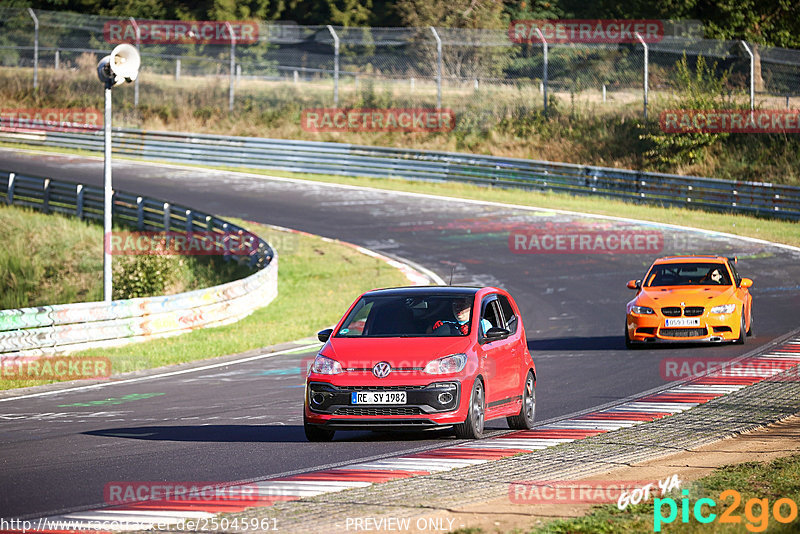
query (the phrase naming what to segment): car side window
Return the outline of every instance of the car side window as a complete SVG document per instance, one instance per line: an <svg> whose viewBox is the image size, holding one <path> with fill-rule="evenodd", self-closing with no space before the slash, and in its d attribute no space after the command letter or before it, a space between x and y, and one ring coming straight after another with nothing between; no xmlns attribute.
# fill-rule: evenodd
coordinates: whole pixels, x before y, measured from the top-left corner
<svg viewBox="0 0 800 534"><path fill-rule="evenodd" d="M504 295L498 295L498 301L505 321L506 327L512 334L516 333L519 321L517 316L515 315L510 303Z"/></svg>
<svg viewBox="0 0 800 534"><path fill-rule="evenodd" d="M728 261L728 265L734 277L735 283L736 286L739 287L741 283L741 277L736 269L735 265L732 261Z"/></svg>
<svg viewBox="0 0 800 534"><path fill-rule="evenodd" d="M502 327L502 319L498 307L498 303L497 299L493 299L485 305L481 318L481 330L483 334L489 329L493 327Z"/></svg>

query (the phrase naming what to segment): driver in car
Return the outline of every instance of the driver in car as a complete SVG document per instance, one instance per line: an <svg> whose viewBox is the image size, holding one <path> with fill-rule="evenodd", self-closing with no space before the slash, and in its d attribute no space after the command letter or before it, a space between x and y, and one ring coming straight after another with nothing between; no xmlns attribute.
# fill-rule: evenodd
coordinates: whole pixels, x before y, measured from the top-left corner
<svg viewBox="0 0 800 534"><path fill-rule="evenodd" d="M437 320L432 327L432 332L441 335L452 335L454 334L467 335L469 328L468 320L469 321L471 306L471 299L468 298L464 299L457 299L452 302L452 311L456 321L448 320Z"/></svg>
<svg viewBox="0 0 800 534"><path fill-rule="evenodd" d="M469 328L469 320L472 303L472 298L453 300L452 307L453 315L457 321L445 320L438 320L432 327L431 332L442 335L467 335ZM481 320L481 326L484 334L491 327L491 323L483 317Z"/></svg>

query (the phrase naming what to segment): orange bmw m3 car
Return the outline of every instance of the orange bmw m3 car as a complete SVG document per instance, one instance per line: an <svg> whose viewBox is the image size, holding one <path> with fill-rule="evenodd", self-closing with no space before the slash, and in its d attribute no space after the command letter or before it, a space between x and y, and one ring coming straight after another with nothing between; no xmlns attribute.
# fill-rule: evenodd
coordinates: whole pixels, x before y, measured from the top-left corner
<svg viewBox="0 0 800 534"><path fill-rule="evenodd" d="M744 343L746 335L751 335L752 321L752 297L748 289L753 285L752 279L740 277L736 269L736 259L717 256L670 256L655 260L642 280L632 280L627 283L628 288L637 290L637 296L627 304L625 339L627 348L635 348L649 342L724 342Z"/></svg>

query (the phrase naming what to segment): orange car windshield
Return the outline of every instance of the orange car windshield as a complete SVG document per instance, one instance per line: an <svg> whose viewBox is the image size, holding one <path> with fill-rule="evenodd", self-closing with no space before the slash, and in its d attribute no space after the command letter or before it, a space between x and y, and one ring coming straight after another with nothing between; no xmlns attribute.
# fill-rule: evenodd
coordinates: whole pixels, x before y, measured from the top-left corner
<svg viewBox="0 0 800 534"><path fill-rule="evenodd" d="M731 279L724 264L710 263L670 263L654 265L645 279L645 287L682 286L710 285L715 286L731 286Z"/></svg>

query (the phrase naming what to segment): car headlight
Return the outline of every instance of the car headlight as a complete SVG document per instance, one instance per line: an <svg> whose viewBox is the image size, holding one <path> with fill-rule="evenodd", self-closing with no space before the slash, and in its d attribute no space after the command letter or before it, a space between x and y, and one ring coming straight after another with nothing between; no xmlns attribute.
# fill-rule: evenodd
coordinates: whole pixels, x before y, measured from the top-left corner
<svg viewBox="0 0 800 534"><path fill-rule="evenodd" d="M653 309L649 307L639 306L635 305L631 307L631 311L632 313L641 314L653 314L655 313Z"/></svg>
<svg viewBox="0 0 800 534"><path fill-rule="evenodd" d="M711 308L710 313L715 314L726 314L734 312L736 308L736 304L727 304L723 305L715 306Z"/></svg>
<svg viewBox="0 0 800 534"><path fill-rule="evenodd" d="M459 372L464 369L467 361L467 356L463 353L458 353L434 360L428 363L423 372L430 374L450 374Z"/></svg>
<svg viewBox="0 0 800 534"><path fill-rule="evenodd" d="M343 372L341 364L337 361L318 353L311 367L312 372L317 374L332 375L338 374Z"/></svg>

